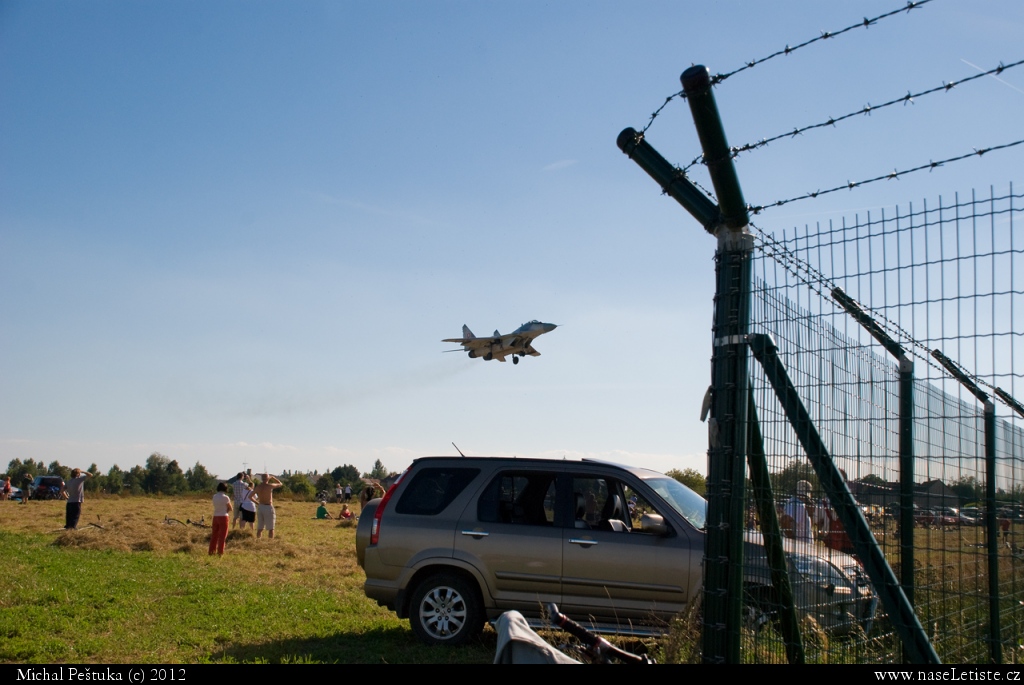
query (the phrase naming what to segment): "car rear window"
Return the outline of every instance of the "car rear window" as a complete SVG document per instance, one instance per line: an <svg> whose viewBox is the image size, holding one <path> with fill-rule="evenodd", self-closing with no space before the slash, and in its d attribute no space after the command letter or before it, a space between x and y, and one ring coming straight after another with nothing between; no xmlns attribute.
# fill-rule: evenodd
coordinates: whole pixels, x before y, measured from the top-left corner
<svg viewBox="0 0 1024 685"><path fill-rule="evenodd" d="M479 468L432 467L424 469L415 474L396 505L395 513L413 515L436 515L443 511L465 488L479 473Z"/></svg>

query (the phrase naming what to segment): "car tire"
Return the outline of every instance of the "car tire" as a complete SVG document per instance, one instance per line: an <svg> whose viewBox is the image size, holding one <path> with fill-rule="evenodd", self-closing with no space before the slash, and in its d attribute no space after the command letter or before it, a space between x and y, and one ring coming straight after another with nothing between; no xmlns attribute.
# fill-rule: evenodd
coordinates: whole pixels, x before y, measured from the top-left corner
<svg viewBox="0 0 1024 685"><path fill-rule="evenodd" d="M456 575L442 573L429 576L419 583L412 594L409 614L412 630L421 641L429 645L461 645L479 635L483 627L484 617L482 606L477 589L473 584Z"/></svg>

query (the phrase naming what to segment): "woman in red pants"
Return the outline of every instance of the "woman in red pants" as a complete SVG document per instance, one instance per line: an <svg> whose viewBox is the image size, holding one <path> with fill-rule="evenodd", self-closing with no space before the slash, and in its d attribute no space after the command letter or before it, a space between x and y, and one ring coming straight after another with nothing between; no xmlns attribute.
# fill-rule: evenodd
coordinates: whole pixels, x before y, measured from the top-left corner
<svg viewBox="0 0 1024 685"><path fill-rule="evenodd" d="M228 529L229 516L232 510L231 498L227 494L227 487L226 483L220 483L212 499L214 511L213 516L212 532L208 554L213 555L215 551L219 555L223 555Z"/></svg>

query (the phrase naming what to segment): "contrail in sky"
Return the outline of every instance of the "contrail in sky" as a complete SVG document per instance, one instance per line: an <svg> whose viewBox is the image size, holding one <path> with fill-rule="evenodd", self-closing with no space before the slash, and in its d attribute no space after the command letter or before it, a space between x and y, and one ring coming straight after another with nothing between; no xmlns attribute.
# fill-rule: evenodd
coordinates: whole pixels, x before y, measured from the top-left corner
<svg viewBox="0 0 1024 685"><path fill-rule="evenodd" d="M1023 94L1024 94L1024 90L1013 85L993 74L990 74L991 77L996 80L1014 90ZM976 65L962 58L961 57L961 61L970 66L976 69L981 72L988 71Z"/></svg>

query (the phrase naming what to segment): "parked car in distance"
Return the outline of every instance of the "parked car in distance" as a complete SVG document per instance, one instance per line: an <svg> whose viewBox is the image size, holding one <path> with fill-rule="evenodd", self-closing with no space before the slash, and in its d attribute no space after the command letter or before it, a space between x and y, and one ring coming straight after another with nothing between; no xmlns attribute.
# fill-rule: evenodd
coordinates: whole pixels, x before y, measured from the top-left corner
<svg viewBox="0 0 1024 685"><path fill-rule="evenodd" d="M416 460L384 497L370 502L361 514L356 535L357 560L366 573L365 594L410 621L414 633L427 644L460 644L478 634L484 623L513 608L537 623L543 603L555 602L564 614L601 632L657 633L687 606L701 589L706 500L673 479L654 471L602 462L471 457L428 457ZM799 613L813 617L822 628L833 633L848 632L859 626L868 632L878 600L853 557L818 545L786 541L790 580ZM769 573L759 539L746 542L745 586L751 614L771 618Z"/></svg>
<svg viewBox="0 0 1024 685"><path fill-rule="evenodd" d="M944 517L948 517L955 521L955 525L964 526L962 525L975 526L979 524L978 518L969 515L963 510L953 507L944 507L940 510Z"/></svg>
<svg viewBox="0 0 1024 685"><path fill-rule="evenodd" d="M29 498L35 500L56 499L60 499L60 492L64 485L63 477L56 475L48 475L44 476L36 476L33 480L30 489Z"/></svg>

